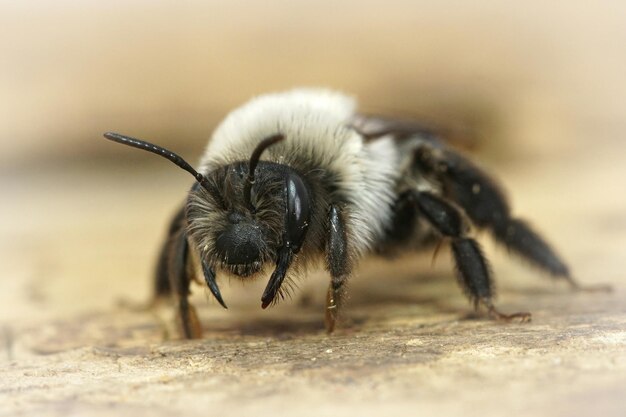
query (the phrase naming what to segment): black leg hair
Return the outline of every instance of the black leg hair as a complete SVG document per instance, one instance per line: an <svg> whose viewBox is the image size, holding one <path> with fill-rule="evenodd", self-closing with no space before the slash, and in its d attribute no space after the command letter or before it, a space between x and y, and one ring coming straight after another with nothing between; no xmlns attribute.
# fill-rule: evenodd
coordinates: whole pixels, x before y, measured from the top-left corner
<svg viewBox="0 0 626 417"><path fill-rule="evenodd" d="M333 205L330 209L329 214L329 233L326 250L327 258L327 268L331 276L331 281L329 285L326 302L325 319L326 328L329 333L334 330L337 318L342 304L345 291L344 287L351 273L351 256L349 252L345 224L342 211L337 206Z"/></svg>
<svg viewBox="0 0 626 417"><path fill-rule="evenodd" d="M480 227L489 229L497 240L511 251L554 277L565 279L573 289L583 289L571 275L568 267L546 241L525 222L511 216L510 208L502 191L489 176L463 157L448 149L436 149L429 146L422 146L416 150L417 168L429 175L434 176L438 182L442 184L444 195L461 206L473 223Z"/></svg>
<svg viewBox="0 0 626 417"><path fill-rule="evenodd" d="M161 247L154 272L153 291L151 300L147 303L137 303L126 300L120 300L120 306L133 311L145 311L153 309L169 298L172 293L172 284L170 271L171 269L172 255L178 243L178 236L184 225L184 210L180 209L174 216L170 223L166 238Z"/></svg>
<svg viewBox="0 0 626 417"><path fill-rule="evenodd" d="M181 230L175 235L169 262L169 273L170 285L177 297L179 318L180 318L183 335L186 339L200 338L202 334L201 326L194 307L189 303L190 287L191 279L187 267L189 251L189 246L185 230Z"/></svg>
<svg viewBox="0 0 626 417"><path fill-rule="evenodd" d="M523 321L530 321L530 313L525 312L508 315L498 312L492 302L493 290L493 282L488 264L478 244L474 239L467 237L467 229L460 211L444 200L430 193L414 191L411 195L416 206L431 225L444 236L451 239L452 252L456 266L459 282L468 296L477 308L479 304L483 304L491 316L497 319L509 320L517 318Z"/></svg>
<svg viewBox="0 0 626 417"><path fill-rule="evenodd" d="M184 226L184 219L185 215L184 208L181 208L174 216L171 222L168 230L167 237L161 249L157 263L155 272L154 291L154 298L157 299L162 298L171 294L172 290L169 277L169 258L176 240L176 236Z"/></svg>
<svg viewBox="0 0 626 417"><path fill-rule="evenodd" d="M170 283L168 270L169 266L169 262L168 258L171 251L174 240L168 237L163 244L159 256L156 267L155 274L153 294L153 303L170 295L172 291Z"/></svg>

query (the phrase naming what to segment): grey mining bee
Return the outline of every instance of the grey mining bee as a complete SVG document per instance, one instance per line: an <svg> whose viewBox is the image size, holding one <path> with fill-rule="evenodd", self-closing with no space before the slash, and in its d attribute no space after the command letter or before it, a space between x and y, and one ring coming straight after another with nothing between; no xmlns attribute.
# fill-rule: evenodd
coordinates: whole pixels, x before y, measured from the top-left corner
<svg viewBox="0 0 626 417"><path fill-rule="evenodd" d="M345 295L346 284L360 258L370 254L388 255L400 251L434 248L442 240L449 241L459 283L476 308L483 306L492 318L527 321L531 314L524 312L506 314L499 312L493 304L493 279L486 259L478 243L469 232L469 225L488 230L499 243L549 274L563 279L575 288L580 288L566 265L544 240L523 221L512 217L508 204L495 182L473 163L449 147L437 134L416 124L358 114L353 99L329 90L297 89L291 91L257 97L228 115L215 131L197 171L175 153L147 142L114 133L105 133L107 139L154 153L166 158L193 175L196 180L183 206L174 217L160 255L155 282L155 296L175 295L185 338L201 337L201 328L195 310L188 300L190 285L197 271L202 271L208 289L219 303L226 309L218 284L220 274L226 273L246 280L270 274L260 305L265 308L283 298L291 276L305 273L307 268L322 261L330 275L325 314L326 329L332 332Z"/></svg>

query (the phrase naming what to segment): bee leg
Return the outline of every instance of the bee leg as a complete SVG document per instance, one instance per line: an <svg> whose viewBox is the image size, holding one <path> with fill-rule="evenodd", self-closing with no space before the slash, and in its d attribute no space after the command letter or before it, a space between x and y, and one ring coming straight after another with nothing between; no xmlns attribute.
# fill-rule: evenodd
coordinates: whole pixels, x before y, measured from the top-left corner
<svg viewBox="0 0 626 417"><path fill-rule="evenodd" d="M155 278L153 290L154 301L168 297L172 292L172 288L170 282L169 263L170 265L170 253L172 253L173 247L177 241L176 238L177 234L181 231L184 226L184 208L181 208L174 216L171 220L166 239L161 249L155 271Z"/></svg>
<svg viewBox="0 0 626 417"><path fill-rule="evenodd" d="M173 237L174 241L169 258L169 272L170 286L174 291L177 299L178 307L178 316L184 337L188 339L202 338L202 329L195 309L189 302L190 288L191 278L187 266L189 251L189 246L185 230L181 230Z"/></svg>
<svg viewBox="0 0 626 417"><path fill-rule="evenodd" d="M130 300L125 299L119 300L118 305L123 308L131 311L142 312L153 310L166 301L167 301L172 293L172 289L170 281L170 256L176 243L176 235L181 230L184 225L184 210L180 209L174 216L170 224L166 239L161 248L154 273L153 291L151 299L147 302Z"/></svg>
<svg viewBox="0 0 626 417"><path fill-rule="evenodd" d="M202 333L200 323L195 308L189 303L188 299L190 292L189 288L193 269L189 267L189 247L184 227L185 223L184 219L185 213L184 208L181 208L172 219L168 232L168 236L161 250L156 269L154 288L154 297L150 305L154 306L174 292L177 299L179 324L185 339L200 338Z"/></svg>
<svg viewBox="0 0 626 417"><path fill-rule="evenodd" d="M509 321L513 319L518 319L522 322L529 321L531 317L530 313L522 312L509 315L501 313L496 309L492 302L493 290L493 282L487 261L483 254L479 245L475 240L467 236L467 229L460 211L444 200L430 193L417 191L412 194L415 205L433 227L443 235L451 240L452 252L456 266L459 283L474 304L476 309L480 303L486 307L490 317L500 320Z"/></svg>
<svg viewBox="0 0 626 417"><path fill-rule="evenodd" d="M567 265L548 243L524 221L512 217L510 207L500 187L485 173L465 158L448 149L434 149L424 146L416 150L416 161L419 168L435 176L442 185L445 196L460 205L475 225L490 230L498 242L527 261L557 278L564 279L574 290L607 290L607 286L585 287L579 284L572 276Z"/></svg>
<svg viewBox="0 0 626 417"><path fill-rule="evenodd" d="M331 280L327 294L325 314L325 322L327 333L333 332L344 299L345 291L345 285L351 273L351 257L349 253L345 224L342 211L338 206L332 205L329 212L329 234L327 242L326 253L327 268L331 276Z"/></svg>
<svg viewBox="0 0 626 417"><path fill-rule="evenodd" d="M170 283L168 267L169 265L169 255L171 251L174 240L170 238L168 238L163 245L160 252L156 267L153 291L153 299L152 303L156 303L157 300L166 298L170 295L172 291Z"/></svg>

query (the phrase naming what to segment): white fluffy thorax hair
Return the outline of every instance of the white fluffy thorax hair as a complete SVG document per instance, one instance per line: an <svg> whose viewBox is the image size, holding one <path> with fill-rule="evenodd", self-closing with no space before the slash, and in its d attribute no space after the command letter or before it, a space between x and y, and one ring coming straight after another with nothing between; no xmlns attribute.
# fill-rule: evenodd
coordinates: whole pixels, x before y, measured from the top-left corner
<svg viewBox="0 0 626 417"><path fill-rule="evenodd" d="M200 172L205 174L221 166L235 162L247 160L261 140L280 132L286 139L268 149L260 159L290 166L295 169L328 170L337 174L337 186L342 195L347 196L350 203L346 210L348 215L347 224L355 250L359 255L370 249L372 244L383 232L391 217L391 209L401 156L391 138L382 138L368 143L351 125L356 107L354 99L340 93L323 89L297 89L286 92L259 96L230 113L215 131L201 161Z"/></svg>

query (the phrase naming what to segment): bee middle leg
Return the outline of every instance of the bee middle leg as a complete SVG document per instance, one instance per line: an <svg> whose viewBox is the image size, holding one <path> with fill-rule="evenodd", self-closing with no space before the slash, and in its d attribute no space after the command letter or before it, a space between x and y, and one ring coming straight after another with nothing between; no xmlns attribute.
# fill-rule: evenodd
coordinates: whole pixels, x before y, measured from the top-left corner
<svg viewBox="0 0 626 417"><path fill-rule="evenodd" d="M479 244L473 239L467 236L467 227L459 210L443 199L431 193L415 191L409 195L416 207L428 222L442 235L451 240L452 252L456 266L459 281L465 292L474 303L476 309L480 304L486 308L489 316L495 319L509 321L515 319L525 322L530 321L532 315L527 312L520 312L512 314L505 314L498 311L493 303L493 281L486 258L483 254Z"/></svg>

